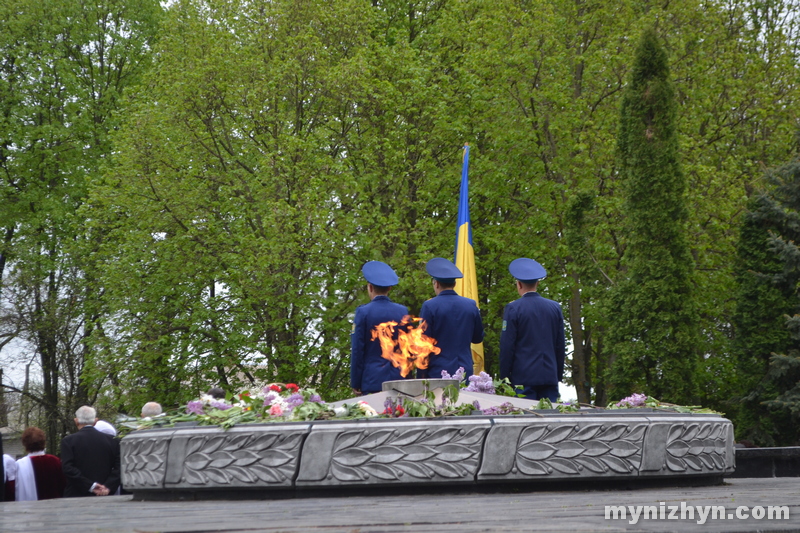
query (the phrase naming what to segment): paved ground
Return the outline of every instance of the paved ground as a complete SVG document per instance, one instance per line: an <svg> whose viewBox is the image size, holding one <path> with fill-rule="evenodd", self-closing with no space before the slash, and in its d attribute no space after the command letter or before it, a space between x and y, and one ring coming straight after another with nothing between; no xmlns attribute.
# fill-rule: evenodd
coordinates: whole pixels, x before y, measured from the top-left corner
<svg viewBox="0 0 800 533"><path fill-rule="evenodd" d="M137 502L126 496L58 500L0 504L0 532L159 532L322 532L326 533L431 532L443 533L498 532L678 531L701 532L800 531L800 478L728 479L724 485L710 487L591 491L571 490L484 494L382 495L377 489L374 496L337 496L254 501ZM605 519L605 505L622 506L650 505L660 509L663 501L665 519ZM725 506L725 519L713 518L709 511L704 524L697 508L693 519L680 519L682 501L688 506ZM767 513L769 506L787 506L789 519L752 518L762 506ZM735 519L736 509L746 505L749 519ZM668 519L673 505L678 519Z"/></svg>

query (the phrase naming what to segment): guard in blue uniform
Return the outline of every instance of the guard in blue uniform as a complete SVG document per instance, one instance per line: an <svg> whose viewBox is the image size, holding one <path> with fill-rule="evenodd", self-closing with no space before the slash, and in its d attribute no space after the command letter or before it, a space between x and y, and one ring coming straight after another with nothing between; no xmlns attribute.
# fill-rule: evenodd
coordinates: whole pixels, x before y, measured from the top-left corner
<svg viewBox="0 0 800 533"><path fill-rule="evenodd" d="M564 317L559 304L542 296L537 292L539 281L546 276L546 270L536 261L526 258L520 258L510 262L509 271L516 280L516 285L520 298L506 305L500 344L500 378L509 378L513 385L522 385L525 398L537 400L545 397L555 402L559 397L558 384L563 378L565 351Z"/></svg>
<svg viewBox="0 0 800 533"><path fill-rule="evenodd" d="M432 258L426 265L426 270L433 279L433 285L436 296L426 301L421 308L420 316L428 324L424 334L436 340L436 346L442 350L439 354L431 354L428 368L417 370L417 378L441 379L443 369L452 375L462 366L467 378L473 374L473 360L471 344L483 342L484 330L479 310L475 301L458 295L454 289L456 279L464 277L461 271L451 262L443 258Z"/></svg>
<svg viewBox="0 0 800 533"><path fill-rule="evenodd" d="M396 274L390 266L380 261L368 261L362 268L362 272L368 283L367 288L371 301L357 308L355 315L351 337L351 386L355 394L369 394L382 391L382 382L403 379L398 368L394 367L391 361L383 357L379 339L371 340L374 326L391 321L399 322L409 313L405 306L392 302L388 296L390 289L397 284L399 280Z"/></svg>

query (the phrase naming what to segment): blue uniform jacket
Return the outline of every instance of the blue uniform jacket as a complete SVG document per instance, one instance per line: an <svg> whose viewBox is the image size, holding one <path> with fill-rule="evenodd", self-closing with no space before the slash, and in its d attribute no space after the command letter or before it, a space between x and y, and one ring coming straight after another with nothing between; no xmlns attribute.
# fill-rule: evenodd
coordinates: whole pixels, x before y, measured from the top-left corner
<svg viewBox="0 0 800 533"><path fill-rule="evenodd" d="M382 391L382 382L403 379L398 368L394 367L390 361L382 357L379 339L372 340L372 330L376 325L390 321L395 321L399 323L408 312L405 306L392 302L386 295L377 295L370 303L359 306L355 314L353 331L351 335L351 388L361 390L364 394Z"/></svg>
<svg viewBox="0 0 800 533"><path fill-rule="evenodd" d="M562 380L565 360L565 338L563 313L559 304L542 296L536 292L528 292L518 299L506 305L500 344L500 378L509 378L512 384L529 386L556 385Z"/></svg>
<svg viewBox="0 0 800 533"><path fill-rule="evenodd" d="M426 301L421 308L420 316L428 323L424 334L437 340L436 346L441 349L441 353L430 355L428 368L417 372L417 378L439 379L443 369L452 375L462 366L467 378L473 374L473 361L471 343L481 343L484 337L484 330L479 310L474 300L460 296L453 290L443 290L437 296Z"/></svg>

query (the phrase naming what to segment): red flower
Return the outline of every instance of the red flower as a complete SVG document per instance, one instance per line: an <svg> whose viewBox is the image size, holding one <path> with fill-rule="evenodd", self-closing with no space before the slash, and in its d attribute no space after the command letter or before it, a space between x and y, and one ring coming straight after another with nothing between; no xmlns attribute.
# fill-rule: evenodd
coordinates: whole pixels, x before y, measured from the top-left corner
<svg viewBox="0 0 800 533"><path fill-rule="evenodd" d="M274 384L272 385L270 385L269 388L271 391L280 392L281 392L282 389L280 385Z"/></svg>
<svg viewBox="0 0 800 533"><path fill-rule="evenodd" d="M391 407L387 407L381 414L386 415L391 415L392 413Z"/></svg>
<svg viewBox="0 0 800 533"><path fill-rule="evenodd" d="M404 408L402 406L398 406L395 411L396 415L398 416L402 416L405 412Z"/></svg>
<svg viewBox="0 0 800 533"><path fill-rule="evenodd" d="M292 383L290 383L286 385L286 387L287 389L294 393L298 391L300 389L299 388L296 384Z"/></svg>

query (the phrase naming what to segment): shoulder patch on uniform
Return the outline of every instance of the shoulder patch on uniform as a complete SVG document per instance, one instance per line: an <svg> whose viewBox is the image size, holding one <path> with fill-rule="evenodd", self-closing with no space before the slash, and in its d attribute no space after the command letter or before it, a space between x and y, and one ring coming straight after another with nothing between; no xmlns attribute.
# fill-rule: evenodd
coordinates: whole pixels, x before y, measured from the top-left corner
<svg viewBox="0 0 800 533"><path fill-rule="evenodd" d="M351 329L351 334L355 332L355 321L353 321Z"/></svg>
<svg viewBox="0 0 800 533"><path fill-rule="evenodd" d="M502 327L502 331L506 331L507 327L507 321L505 320L503 320Z"/></svg>

